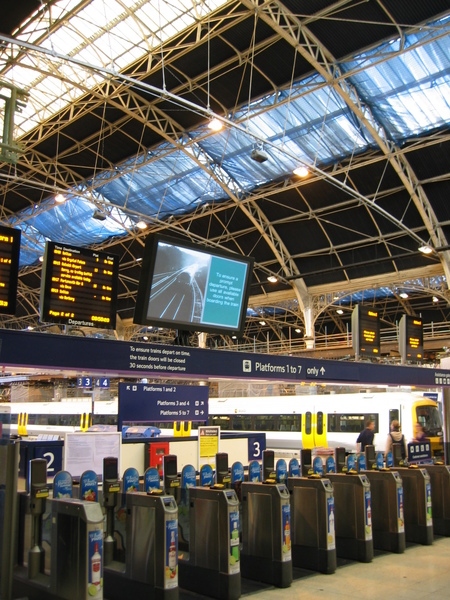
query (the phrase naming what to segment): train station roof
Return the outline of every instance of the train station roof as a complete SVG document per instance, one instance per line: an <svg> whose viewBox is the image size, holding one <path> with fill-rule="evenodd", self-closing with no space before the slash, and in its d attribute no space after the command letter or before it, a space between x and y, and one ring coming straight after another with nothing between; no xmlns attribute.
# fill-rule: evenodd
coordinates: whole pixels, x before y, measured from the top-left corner
<svg viewBox="0 0 450 600"><path fill-rule="evenodd" d="M132 321L144 243L147 235L158 232L256 258L245 337L250 340L305 333L302 308L312 305L316 332L338 333L346 331L353 307L360 302L378 305L384 324L395 325L403 313L421 317L426 322L445 322L450 318L448 281L450 274L450 9L447 0L367 0L316 0L130 0L28 0L4 7L0 31L0 109L4 124L8 99L17 92L20 109L14 113L14 149L3 148L0 158L0 188L2 224L22 229L21 266L17 316L0 318L3 327L39 327L40 260L47 240L107 250L120 256L118 317L128 339L143 333ZM223 129L214 132L209 126L213 118L220 121Z"/></svg>

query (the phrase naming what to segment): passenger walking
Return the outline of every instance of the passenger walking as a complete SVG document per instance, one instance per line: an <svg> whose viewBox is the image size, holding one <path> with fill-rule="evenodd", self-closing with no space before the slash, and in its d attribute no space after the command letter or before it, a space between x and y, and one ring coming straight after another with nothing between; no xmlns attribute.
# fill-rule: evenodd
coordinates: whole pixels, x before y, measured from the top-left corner
<svg viewBox="0 0 450 600"><path fill-rule="evenodd" d="M406 459L407 453L407 447L405 438L400 429L400 424L398 420L393 420L391 424L391 430L387 437L387 441L386 445L385 456L386 456L388 452L392 452L393 444L396 443L401 444L401 455L403 460Z"/></svg>
<svg viewBox="0 0 450 600"><path fill-rule="evenodd" d="M357 445L357 452L364 452L365 447L368 445L373 445L374 441L375 431L374 433L375 425L373 419L367 418L365 425L365 430L361 431L356 441Z"/></svg>

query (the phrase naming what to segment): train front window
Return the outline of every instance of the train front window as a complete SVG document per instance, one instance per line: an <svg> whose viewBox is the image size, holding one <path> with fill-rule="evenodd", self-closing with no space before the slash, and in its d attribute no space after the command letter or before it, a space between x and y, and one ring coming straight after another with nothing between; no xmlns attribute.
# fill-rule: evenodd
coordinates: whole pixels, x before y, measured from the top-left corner
<svg viewBox="0 0 450 600"><path fill-rule="evenodd" d="M437 407L433 405L420 405L416 407L416 414L418 423L423 427L425 435L429 436L433 436L442 435L442 423L440 414Z"/></svg>

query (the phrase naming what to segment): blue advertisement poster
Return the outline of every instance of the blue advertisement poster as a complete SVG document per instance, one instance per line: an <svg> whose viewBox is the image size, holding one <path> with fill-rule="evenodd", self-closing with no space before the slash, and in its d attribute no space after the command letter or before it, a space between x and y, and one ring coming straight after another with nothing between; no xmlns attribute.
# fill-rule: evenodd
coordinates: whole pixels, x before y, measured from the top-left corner
<svg viewBox="0 0 450 600"><path fill-rule="evenodd" d="M386 467L391 468L394 466L393 456L392 452L388 452L385 459L386 461Z"/></svg>
<svg viewBox="0 0 450 600"><path fill-rule="evenodd" d="M54 476L53 487L53 498L72 498L73 481L71 474L67 471L60 471Z"/></svg>
<svg viewBox="0 0 450 600"><path fill-rule="evenodd" d="M289 476L292 477L300 477L300 467L299 462L296 458L292 458L289 463Z"/></svg>
<svg viewBox="0 0 450 600"><path fill-rule="evenodd" d="M229 569L229 574L234 574L240 572L240 553L239 526L239 511L233 511L229 513L230 541Z"/></svg>
<svg viewBox="0 0 450 600"><path fill-rule="evenodd" d="M403 487L401 486L397 488L397 493L398 515L398 531L399 533L404 532L404 518L403 495Z"/></svg>
<svg viewBox="0 0 450 600"><path fill-rule="evenodd" d="M370 490L365 492L365 540L369 540L372 539L372 524L371 501L371 494Z"/></svg>
<svg viewBox="0 0 450 600"><path fill-rule="evenodd" d="M253 482L253 483L257 482L261 482L261 469L260 465L258 461L252 461L249 465L249 481Z"/></svg>
<svg viewBox="0 0 450 600"><path fill-rule="evenodd" d="M291 527L290 508L290 504L283 504L282 507L282 559L281 557L282 562L289 561L291 560Z"/></svg>
<svg viewBox="0 0 450 600"><path fill-rule="evenodd" d="M428 481L425 485L426 495L426 523L427 527L432 525L432 510L431 489L431 485Z"/></svg>
<svg viewBox="0 0 450 600"><path fill-rule="evenodd" d="M166 522L166 549L165 572L165 582L164 589L170 589L178 586L178 523L178 519L168 519Z"/></svg>
<svg viewBox="0 0 450 600"><path fill-rule="evenodd" d="M200 473L200 485L203 487L209 487L213 485L213 481L214 479L213 474L213 470L211 466L211 465L206 464L201 466Z"/></svg>
<svg viewBox="0 0 450 600"><path fill-rule="evenodd" d="M130 467L124 472L123 479L123 492L126 493L128 492L139 491L139 474L136 468Z"/></svg>
<svg viewBox="0 0 450 600"><path fill-rule="evenodd" d="M354 471L356 471L355 464L356 460L355 459L355 455L350 454L347 458L347 469L349 472Z"/></svg>
<svg viewBox="0 0 450 600"><path fill-rule="evenodd" d="M364 454L360 454L358 457L357 464L358 468L358 472L366 470L366 465L365 456Z"/></svg>
<svg viewBox="0 0 450 600"><path fill-rule="evenodd" d="M323 463L321 457L315 457L313 461L313 473L318 475L323 476Z"/></svg>
<svg viewBox="0 0 450 600"><path fill-rule="evenodd" d="M96 597L99 599L103 597L103 566L102 562L103 552L103 531L99 529L88 532L88 562L89 566L88 581L88 595L91 597Z"/></svg>
<svg viewBox="0 0 450 600"><path fill-rule="evenodd" d="M276 467L276 481L279 483L286 483L287 477L287 465L285 460L280 458L277 462Z"/></svg>
<svg viewBox="0 0 450 600"><path fill-rule="evenodd" d="M160 476L157 468L153 467L146 468L144 475L144 491L147 493L155 488L156 490L160 489Z"/></svg>
<svg viewBox="0 0 450 600"><path fill-rule="evenodd" d="M335 525L334 502L334 497L329 497L331 498L327 498L327 524L328 522L327 531L327 550L335 549Z"/></svg>
<svg viewBox="0 0 450 600"><path fill-rule="evenodd" d="M98 499L98 482L97 475L94 470L89 470L83 472L80 478L80 498L83 500L96 502Z"/></svg>
<svg viewBox="0 0 450 600"><path fill-rule="evenodd" d="M377 470L381 470L384 466L384 460L383 455L380 451L376 456L376 466Z"/></svg>
<svg viewBox="0 0 450 600"><path fill-rule="evenodd" d="M326 472L329 473L336 473L336 469L335 462L334 458L332 456L328 456L326 462Z"/></svg>

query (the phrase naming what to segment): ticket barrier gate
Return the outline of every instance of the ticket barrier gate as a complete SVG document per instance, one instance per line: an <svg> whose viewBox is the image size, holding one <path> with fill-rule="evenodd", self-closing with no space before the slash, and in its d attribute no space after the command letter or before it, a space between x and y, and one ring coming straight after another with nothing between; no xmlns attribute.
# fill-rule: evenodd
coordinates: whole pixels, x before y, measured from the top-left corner
<svg viewBox="0 0 450 600"><path fill-rule="evenodd" d="M179 555L179 586L185 589L222 600L237 600L241 594L241 582L239 538L239 501L234 490L225 488L223 484L216 484L211 487L193 487L189 489L189 551Z"/></svg>
<svg viewBox="0 0 450 600"><path fill-rule="evenodd" d="M132 468L126 470L123 477L122 509L125 516L125 538L120 552L116 546L114 526L114 514L120 494L120 487L117 476L117 459L114 457L104 458L103 475L103 504L105 508L106 518L104 573L104 593L107 600L121 600L129 595L138 598L154 598L158 600L178 600L178 555L177 550L178 528L178 510L174 497L164 493L159 489L152 489L148 493L139 491L139 476L137 470ZM107 553L106 546L109 541Z"/></svg>
<svg viewBox="0 0 450 600"><path fill-rule="evenodd" d="M425 467L430 478L432 510L433 530L436 535L450 536L450 466L434 464Z"/></svg>
<svg viewBox="0 0 450 600"><path fill-rule="evenodd" d="M432 501L430 477L425 468L405 467L395 467L403 481L404 499L405 537L407 542L411 542L429 545L433 543L433 532Z"/></svg>
<svg viewBox="0 0 450 600"><path fill-rule="evenodd" d="M398 471L392 471L368 470L364 472L369 481L372 500L371 506L372 520L373 546L377 549L398 553L404 552L406 546L405 542L404 501L403 483Z"/></svg>
<svg viewBox="0 0 450 600"><path fill-rule="evenodd" d="M291 528L292 560L293 566L317 571L328 574L334 573L337 567L335 534L334 493L333 487L329 479L298 477L288 477L287 486L290 494L291 514Z"/></svg>
<svg viewBox="0 0 450 600"><path fill-rule="evenodd" d="M345 473L327 473L326 477L330 480L334 490L336 553L338 557L351 559L363 562L371 562L373 555L372 517L372 506L371 492L369 480L365 474L353 472Z"/></svg>
<svg viewBox="0 0 450 600"><path fill-rule="evenodd" d="M280 587L289 587L292 581L291 525L290 502L289 492L285 484L277 483L256 483L243 481L241 485L242 503L242 538L241 569L242 577L271 584Z"/></svg>
<svg viewBox="0 0 450 600"><path fill-rule="evenodd" d="M18 473L17 466L19 462L20 450L20 443L18 438L9 438L5 439L0 436L0 464L3 466L0 469L0 598L7 600L12 598L13 573L14 567L15 548L17 535L17 499Z"/></svg>
<svg viewBox="0 0 450 600"><path fill-rule="evenodd" d="M14 574L13 589L15 594L25 594L29 600L87 600L95 596L96 600L103 600L103 514L99 504L71 498L48 499L49 492L46 482L47 463L45 459L35 459L30 461L29 478L30 476L29 494L20 495L20 537L18 561ZM50 541L47 553L43 546L43 516L50 513L51 530L49 534ZM26 543L25 520L31 518L30 534L31 542Z"/></svg>

